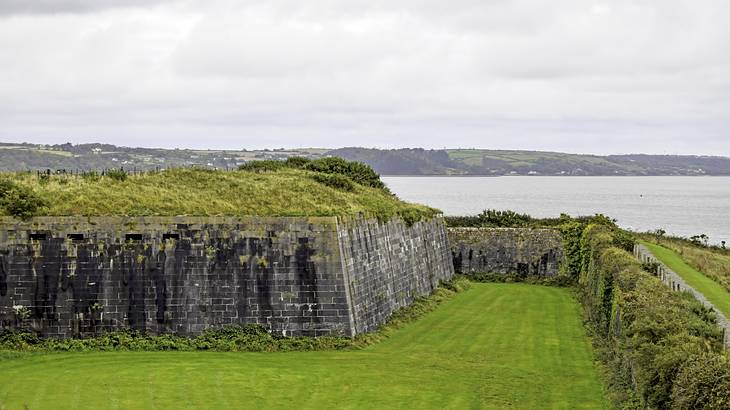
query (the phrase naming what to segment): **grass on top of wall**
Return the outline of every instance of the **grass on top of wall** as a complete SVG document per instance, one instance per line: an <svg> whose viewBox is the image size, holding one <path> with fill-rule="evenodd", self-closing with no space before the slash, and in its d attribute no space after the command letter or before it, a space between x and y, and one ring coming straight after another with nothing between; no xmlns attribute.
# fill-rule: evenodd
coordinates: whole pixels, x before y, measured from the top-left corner
<svg viewBox="0 0 730 410"><path fill-rule="evenodd" d="M31 190L42 205L32 214L54 216L98 216L119 215L126 216L185 215L208 216L353 216L362 215L383 220L399 217L409 223L435 216L440 211L421 205L405 203L384 189L373 188L354 183L347 189L321 182L318 172L290 169L257 173L241 171L216 171L199 169L181 168L121 177L93 175L89 177L56 175L39 177L32 173L0 174L0 179ZM0 207L0 211L9 216L8 210Z"/></svg>

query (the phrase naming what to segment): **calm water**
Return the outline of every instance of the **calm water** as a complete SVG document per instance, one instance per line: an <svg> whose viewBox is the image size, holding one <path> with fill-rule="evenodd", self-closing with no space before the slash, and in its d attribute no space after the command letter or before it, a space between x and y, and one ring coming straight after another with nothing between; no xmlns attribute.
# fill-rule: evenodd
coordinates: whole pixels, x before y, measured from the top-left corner
<svg viewBox="0 0 730 410"><path fill-rule="evenodd" d="M602 213L616 219L622 227L642 231L653 230L661 227L671 234L687 236L703 233L709 235L713 244L724 240L730 243L730 177L382 177L390 189L404 200L426 204L443 210L446 215L458 215L475 214L484 209L508 209L541 217L555 217L564 212L575 216Z"/></svg>

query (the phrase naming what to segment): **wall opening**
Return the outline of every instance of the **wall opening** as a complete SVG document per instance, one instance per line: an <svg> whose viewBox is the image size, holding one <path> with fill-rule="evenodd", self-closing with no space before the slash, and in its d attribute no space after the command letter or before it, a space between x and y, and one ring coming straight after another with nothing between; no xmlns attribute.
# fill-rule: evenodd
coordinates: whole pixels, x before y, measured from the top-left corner
<svg viewBox="0 0 730 410"><path fill-rule="evenodd" d="M84 239L84 234L78 233L75 233L71 234L67 234L67 238L73 241L83 241Z"/></svg>
<svg viewBox="0 0 730 410"><path fill-rule="evenodd" d="M29 236L31 240L42 241L46 240L47 238L47 234L45 233L31 233Z"/></svg>
<svg viewBox="0 0 730 410"><path fill-rule="evenodd" d="M142 239L142 234L136 233L129 233L125 235L125 240L128 241L141 241Z"/></svg>
<svg viewBox="0 0 730 410"><path fill-rule="evenodd" d="M162 239L163 237L163 240L173 239L175 240L179 240L180 236L179 233L164 233Z"/></svg>

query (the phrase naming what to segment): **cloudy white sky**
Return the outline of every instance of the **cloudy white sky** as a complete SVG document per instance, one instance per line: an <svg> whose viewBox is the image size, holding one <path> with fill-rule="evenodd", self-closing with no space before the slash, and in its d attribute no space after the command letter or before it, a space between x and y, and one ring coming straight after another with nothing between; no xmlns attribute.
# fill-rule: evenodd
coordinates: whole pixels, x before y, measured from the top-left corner
<svg viewBox="0 0 730 410"><path fill-rule="evenodd" d="M532 149L606 154L637 152L730 155L730 0L460 0L444 1L348 0L292 0L242 1L0 0L0 141L51 143L107 142L131 146L226 148L377 146L466 147Z"/></svg>

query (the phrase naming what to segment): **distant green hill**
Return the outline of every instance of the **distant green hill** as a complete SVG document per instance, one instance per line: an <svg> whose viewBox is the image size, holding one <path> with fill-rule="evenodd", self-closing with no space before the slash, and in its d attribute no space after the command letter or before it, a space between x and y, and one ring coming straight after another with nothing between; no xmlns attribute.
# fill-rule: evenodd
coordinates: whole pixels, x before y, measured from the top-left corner
<svg viewBox="0 0 730 410"><path fill-rule="evenodd" d="M382 174L389 175L580 175L595 175L599 176L624 175L730 175L730 158L723 157L695 156L629 155L600 156L537 151L519 151L472 149L429 150L413 149L383 150L360 148L344 148L330 151L326 155L340 156L349 160L365 162Z"/></svg>
<svg viewBox="0 0 730 410"><path fill-rule="evenodd" d="M680 156L636 154L603 156L559 153L554 152L475 149L430 150L419 148L393 149L380 149L349 147L330 150L317 148L250 150L203 150L118 147L106 144L56 145L18 144L0 143L0 171L63 169L71 171L117 168L144 170L194 166L215 169L234 169L242 164L253 160L268 159L282 160L292 156L315 158L326 156L335 156L368 164L382 175L623 175L730 175L730 158L707 156Z"/></svg>

